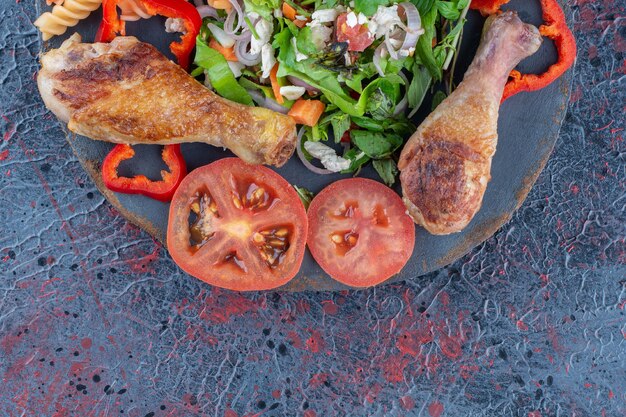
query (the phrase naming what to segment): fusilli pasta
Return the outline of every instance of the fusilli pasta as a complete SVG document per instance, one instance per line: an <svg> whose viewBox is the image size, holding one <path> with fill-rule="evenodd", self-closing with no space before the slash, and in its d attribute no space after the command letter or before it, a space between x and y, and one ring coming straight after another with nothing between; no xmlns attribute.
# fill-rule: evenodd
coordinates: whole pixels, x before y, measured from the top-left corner
<svg viewBox="0 0 626 417"><path fill-rule="evenodd" d="M136 21L141 18L146 19L153 17L145 11L138 3L133 0L121 0L117 3L121 10L120 19L127 21Z"/></svg>
<svg viewBox="0 0 626 417"><path fill-rule="evenodd" d="M42 37L44 41L49 39L53 36L63 34L68 28L76 25L81 20L87 17L90 13L98 8L103 0L65 0L62 5L55 5L51 12L45 12L33 23L39 28L42 33Z"/></svg>

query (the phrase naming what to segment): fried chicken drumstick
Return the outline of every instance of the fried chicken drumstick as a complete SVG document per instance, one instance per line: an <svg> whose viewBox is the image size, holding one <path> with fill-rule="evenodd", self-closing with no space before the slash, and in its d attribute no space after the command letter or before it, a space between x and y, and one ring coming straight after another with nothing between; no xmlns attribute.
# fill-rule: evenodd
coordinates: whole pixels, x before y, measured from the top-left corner
<svg viewBox="0 0 626 417"><path fill-rule="evenodd" d="M56 49L50 51L41 57L42 66L37 79L40 92L46 106L61 120L67 123L70 131L98 140L130 144L171 144L189 142L200 142L227 148L248 163L282 166L294 152L297 141L295 123L290 117L262 108L244 106L219 97L194 79L150 45L139 41L133 37L118 37L110 43L82 44L79 35L75 34Z"/></svg>
<svg viewBox="0 0 626 417"><path fill-rule="evenodd" d="M491 161L496 149L498 112L503 91L510 72L521 60L537 51L542 41L539 31L533 26L522 22L515 12L505 12L487 19L479 48L459 87L437 107L424 121L403 148L398 165L399 169L404 201L413 220L434 235L443 235L458 232L465 228L480 208L490 175Z"/></svg>

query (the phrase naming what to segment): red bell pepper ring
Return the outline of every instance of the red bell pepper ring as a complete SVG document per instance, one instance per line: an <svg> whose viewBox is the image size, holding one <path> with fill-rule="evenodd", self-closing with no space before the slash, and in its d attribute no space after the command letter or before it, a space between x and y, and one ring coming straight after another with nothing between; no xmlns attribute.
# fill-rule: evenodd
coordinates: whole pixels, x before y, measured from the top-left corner
<svg viewBox="0 0 626 417"><path fill-rule="evenodd" d="M170 49L177 59L179 65L188 71L191 54L195 46L196 38L200 31L202 20L196 8L190 3L185 0L134 0L138 1L146 12L151 15L161 15L166 17L183 19L185 32L181 37L181 42L171 42ZM96 35L96 42L110 42L118 35L125 35L125 21L120 19L117 11L117 7L119 0L103 0L103 18Z"/></svg>
<svg viewBox="0 0 626 417"><path fill-rule="evenodd" d="M574 63L577 53L577 49L574 36L569 28L563 11L557 0L540 0L543 14L544 24L539 27L540 34L554 41L558 56L557 62L553 64L542 74L523 74L516 70L512 71L503 93L502 102L521 91L535 91L543 88L550 84L566 72ZM501 5L506 3L510 0L472 0L471 8L478 10L484 15L498 13Z"/></svg>
<svg viewBox="0 0 626 417"><path fill-rule="evenodd" d="M102 176L105 184L108 189L122 193L131 194L140 194L161 201L166 202L170 201L179 185L187 173L187 167L181 152L179 144L171 145L165 145L162 152L162 157L170 172L163 170L161 171L162 181L153 181L143 175L138 175L132 178L119 176L118 171L119 166L122 161L130 159L135 155L135 151L130 145L122 144L118 144L113 149L105 158L102 165Z"/></svg>
<svg viewBox="0 0 626 417"><path fill-rule="evenodd" d="M557 1L558 0L541 0L544 24L539 27L540 33L547 38L552 39L557 50L558 57L557 62L553 64L543 73L539 75L531 74L521 74L518 70L511 73L509 82L506 84L503 96L502 101L522 91L535 91L544 88L562 75L574 64L577 52L576 42L574 36L568 27L564 13Z"/></svg>

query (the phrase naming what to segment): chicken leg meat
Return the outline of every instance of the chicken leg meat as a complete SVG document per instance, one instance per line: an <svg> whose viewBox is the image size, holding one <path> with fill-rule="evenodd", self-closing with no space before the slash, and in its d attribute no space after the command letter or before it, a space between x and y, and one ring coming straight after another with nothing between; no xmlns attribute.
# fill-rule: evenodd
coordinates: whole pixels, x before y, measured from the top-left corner
<svg viewBox="0 0 626 417"><path fill-rule="evenodd" d="M498 112L503 91L510 72L521 60L537 51L542 41L539 31L532 25L523 23L514 12L509 11L496 16L492 16L486 21L481 42L475 57L458 88L437 107L424 121L403 148L398 165L399 169L404 201L412 218L432 234L443 235L461 231L471 220L480 208L490 175L491 161L496 149Z"/></svg>
<svg viewBox="0 0 626 417"><path fill-rule="evenodd" d="M181 68L170 61L153 47L132 37L118 37L110 43L81 44L80 35L74 34L57 49L52 50L41 57L42 68L37 77L39 90L46 106L74 132L94 139L127 144L171 144L187 142L200 142L227 148L248 163L282 166L294 152L297 139L294 121L290 117L262 108L250 107L231 102L218 96L192 78Z"/></svg>

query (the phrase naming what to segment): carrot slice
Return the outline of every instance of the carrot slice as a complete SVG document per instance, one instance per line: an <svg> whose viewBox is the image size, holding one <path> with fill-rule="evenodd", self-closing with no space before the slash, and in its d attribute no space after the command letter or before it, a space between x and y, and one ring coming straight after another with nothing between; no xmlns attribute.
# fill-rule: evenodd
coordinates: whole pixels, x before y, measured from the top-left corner
<svg viewBox="0 0 626 417"><path fill-rule="evenodd" d="M307 22L306 20L300 20L296 18L297 12L295 8L284 2L283 1L282 8L282 12L284 16L292 21L297 27L301 28L305 26Z"/></svg>
<svg viewBox="0 0 626 417"><path fill-rule="evenodd" d="M284 2L283 1L282 8L282 12L284 16L292 21L296 19L296 15L297 13L295 8Z"/></svg>
<svg viewBox="0 0 626 417"><path fill-rule="evenodd" d="M303 124L309 126L315 126L325 109L325 104L318 100L310 100L298 99L289 110L288 115L292 117L297 124Z"/></svg>
<svg viewBox="0 0 626 417"><path fill-rule="evenodd" d="M224 56L224 58L228 61L238 62L238 59L234 51L234 47L227 48L223 46L216 40L215 39L211 39L209 43L209 46L217 51Z"/></svg>
<svg viewBox="0 0 626 417"><path fill-rule="evenodd" d="M276 63L274 67L272 69L270 73L270 80L272 88L276 101L280 104L284 104L284 100L280 92L280 85L278 82L277 75L278 67L278 63Z"/></svg>

